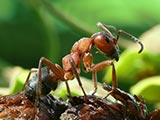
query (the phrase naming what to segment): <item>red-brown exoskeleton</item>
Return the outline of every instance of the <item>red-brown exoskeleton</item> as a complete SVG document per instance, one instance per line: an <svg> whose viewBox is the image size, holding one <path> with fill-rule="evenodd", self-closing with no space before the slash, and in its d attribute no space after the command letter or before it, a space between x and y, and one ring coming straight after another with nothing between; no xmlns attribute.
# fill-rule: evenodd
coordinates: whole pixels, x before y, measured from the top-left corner
<svg viewBox="0 0 160 120"><path fill-rule="evenodd" d="M58 64L54 64L50 61L47 59L43 57L40 59L38 69L32 69L30 72L25 85L24 86L26 93L33 96L37 93L38 97L39 95L48 93L52 89L56 89L57 83L59 81L65 81L66 83L69 94L70 95L69 85L68 87L67 81L72 79L76 77L83 92L85 96L86 94L83 88L79 77L80 71L80 62L82 62L85 71L88 72L93 72L94 90L93 94L96 92L97 88L97 82L96 73L101 70L107 66L112 66L112 77L113 81L112 90L114 90L117 86L116 76L115 69L113 62L113 60L108 60L95 64L93 64L93 57L91 51L91 50L93 46L99 50L101 52L112 59L115 59L117 62L119 59L119 51L117 43L121 33L129 37L135 41L140 44L141 48L139 51L139 54L143 49L143 45L137 38L126 32L121 30L118 31L117 37L114 37L111 33L107 28L107 26L99 22L97 24L100 28L104 30L104 32L98 32L94 34L89 38L83 38L79 40L73 45L71 49L71 53L62 58L62 62L63 68L61 68ZM30 81L29 79L31 72L37 72L34 77L32 77ZM42 68L42 64L46 65L46 67ZM42 89L45 87L47 89ZM34 94L32 93L30 92L34 92Z"/></svg>
<svg viewBox="0 0 160 120"><path fill-rule="evenodd" d="M43 95L47 95L51 90L55 90L57 87L58 81L65 81L70 99L71 95L69 87L67 81L72 79L76 77L85 97L87 95L86 94L82 86L82 84L79 77L80 71L80 62L84 63L83 64L84 70L87 72L93 72L94 90L93 94L96 93L97 88L97 84L96 73L100 70L101 70L107 66L112 66L112 71L113 81L112 90L110 91L114 91L117 87L116 76L114 65L112 60L109 60L101 62L97 64L92 64L93 60L91 50L93 46L103 53L107 56L118 61L119 59L119 50L117 44L120 34L123 34L128 36L132 39L139 43L141 46L139 53L143 50L143 46L141 42L136 38L130 34L125 32L121 30L119 30L116 39L107 28L108 27L99 22L97 25L105 31L103 32L99 32L94 34L89 38L83 38L78 41L72 46L71 53L65 56L62 60L62 62L63 68L58 65L53 63L47 59L43 57L40 59L38 68L36 69L31 69L31 70L24 85L22 93L24 93L31 101L35 102L34 104L36 109L38 108L40 97ZM36 116L38 110L34 110L35 114L32 114L33 118ZM30 78L31 72L35 72L35 74ZM47 67L42 67L43 63Z"/></svg>
<svg viewBox="0 0 160 120"><path fill-rule="evenodd" d="M111 33L107 28L107 26L99 22L97 24L100 28L104 30L104 32L99 32L94 34L89 38L83 38L79 40L72 46L71 53L65 56L62 60L63 68L65 72L64 75L64 79L68 80L74 78L72 67L69 61L72 60L75 65L76 69L77 72L80 73L80 62L82 61L83 66L85 71L88 72L92 72L92 78L94 82L94 90L93 94L96 93L97 89L97 82L96 73L101 70L108 66L112 66L112 82L113 82L112 86L112 90L114 90L117 86L116 76L115 69L113 62L113 60L109 60L103 61L99 63L95 64L93 64L93 57L91 51L91 50L93 46L97 49L102 53L108 57L117 61L119 60L119 51L117 43L121 33L129 37L135 41L139 44L140 44L141 48L138 53L142 52L143 48L143 45L137 38L130 34L122 30L119 30L116 38Z"/></svg>

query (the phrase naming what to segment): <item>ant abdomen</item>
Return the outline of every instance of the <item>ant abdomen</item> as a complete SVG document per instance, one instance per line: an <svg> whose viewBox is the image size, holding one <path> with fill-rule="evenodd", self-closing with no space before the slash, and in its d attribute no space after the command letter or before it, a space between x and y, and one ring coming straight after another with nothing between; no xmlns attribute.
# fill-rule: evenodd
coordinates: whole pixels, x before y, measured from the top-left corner
<svg viewBox="0 0 160 120"><path fill-rule="evenodd" d="M55 80L51 80L54 79L50 76L51 72L50 74L51 71L46 67L43 67L41 70L41 75L42 75L41 79L42 83L40 84L42 84L41 89L41 95L47 95L51 90L55 90L57 87L58 82ZM28 82L25 87L24 90L25 94L29 97L33 99L35 99L35 98L37 94L38 77L38 72L36 72L28 81Z"/></svg>

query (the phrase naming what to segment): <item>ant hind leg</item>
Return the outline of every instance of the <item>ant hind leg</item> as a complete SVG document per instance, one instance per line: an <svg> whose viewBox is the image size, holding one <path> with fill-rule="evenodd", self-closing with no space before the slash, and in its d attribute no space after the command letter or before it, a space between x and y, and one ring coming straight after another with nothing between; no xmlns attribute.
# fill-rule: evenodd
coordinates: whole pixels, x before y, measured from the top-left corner
<svg viewBox="0 0 160 120"><path fill-rule="evenodd" d="M26 86L31 75L31 73L36 72L39 70L36 68L32 68L29 72L29 73L25 82L23 86L22 91L24 90Z"/></svg>
<svg viewBox="0 0 160 120"><path fill-rule="evenodd" d="M92 72L92 77L94 85L94 89L92 95L94 95L97 91L97 73L96 72Z"/></svg>

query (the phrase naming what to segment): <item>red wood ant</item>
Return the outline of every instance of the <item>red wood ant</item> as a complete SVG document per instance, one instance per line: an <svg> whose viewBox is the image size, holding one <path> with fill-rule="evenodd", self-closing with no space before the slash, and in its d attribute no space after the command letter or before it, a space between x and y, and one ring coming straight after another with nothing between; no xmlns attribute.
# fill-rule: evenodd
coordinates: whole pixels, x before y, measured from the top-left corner
<svg viewBox="0 0 160 120"><path fill-rule="evenodd" d="M55 90L57 87L58 81L65 81L67 88L68 93L71 98L71 95L69 87L69 86L67 82L68 80L72 80L75 76L77 78L79 85L81 88L83 92L84 96L86 96L86 94L82 86L82 84L79 77L80 71L80 62L82 61L84 69L87 72L93 72L94 90L93 94L96 93L97 89L97 82L96 73L101 70L107 66L112 66L112 78L113 80L112 91L116 89L117 85L115 69L113 62L113 60L102 61L102 62L95 64L92 63L93 59L91 51L92 45L96 48L101 52L112 59L119 60L119 51L117 43L121 33L127 36L128 36L139 44L140 44L141 48L139 51L139 54L143 49L143 45L137 38L130 34L124 31L120 30L119 30L116 39L107 28L107 26L99 22L97 24L100 28L104 30L104 32L99 32L94 34L89 38L83 38L79 40L72 46L71 53L65 56L62 60L63 69L58 64L54 64L50 61L47 59L43 57L40 59L38 69L31 69L31 70L24 85L23 90L26 95L34 100L37 106L38 102L41 95L47 95L51 90ZM32 72L36 72L37 73L30 78L30 76ZM42 67L43 63L47 67Z"/></svg>
<svg viewBox="0 0 160 120"><path fill-rule="evenodd" d="M113 82L112 88L115 89L117 86L115 69L114 67L113 60L109 60L101 62L97 64L93 64L92 61L93 59L91 51L92 46L94 46L101 52L112 59L115 59L117 62L119 59L119 50L117 44L120 34L123 34L130 37L130 38L134 40L139 44L140 44L141 48L139 51L139 54L143 49L143 45L137 38L130 34L124 31L120 30L119 30L116 39L107 28L107 26L99 22L98 21L98 26L104 30L106 32L99 32L92 35L91 38L83 38L78 41L72 46L71 53L67 55L62 59L63 69L57 64L53 64L52 62L47 59L43 57L40 59L38 69L31 69L25 84L24 87L26 94L31 95L31 97L35 96L36 92L37 92L38 97L39 95L48 93L51 89L55 90L57 86L57 82L60 81L65 81L73 79L75 76L78 80L79 84L81 87L84 94L85 96L86 94L82 86L81 82L79 78L80 70L80 62L82 59L83 66L85 71L88 72L93 72L94 90L93 94L96 92L97 88L97 82L96 73L107 66L112 66L112 70ZM37 72L33 77L29 80L31 72ZM47 67L42 68L42 64L45 64ZM67 83L67 87L69 91L69 87ZM42 90L39 89L42 87Z"/></svg>
<svg viewBox="0 0 160 120"><path fill-rule="evenodd" d="M50 61L47 59L43 57L40 59L39 64L37 69L34 68L30 71L26 81L24 85L22 93L24 93L21 97L25 97L24 94L34 103L35 107L35 109L37 109L38 106L40 101L40 97L43 95L47 95L51 90L55 90L57 87L58 81L65 81L67 88L68 94L71 99L71 95L69 86L67 82L67 81L72 79L76 77L81 88L83 92L84 96L86 96L86 94L82 86L82 84L79 77L80 71L80 62L82 61L83 66L85 71L88 72L93 72L94 90L93 94L96 93L97 89L97 82L96 73L101 70L107 66L112 66L112 75L113 83L111 91L117 90L116 89L117 85L115 69L114 67L113 60L109 60L105 61L95 64L92 63L93 59L91 51L92 45L104 54L112 59L119 60L119 50L117 44L117 43L121 33L128 36L135 41L140 44L141 48L139 52L139 53L142 52L143 48L143 44L136 38L130 34L124 31L120 30L119 30L116 39L107 28L107 26L99 22L100 23L96 24L106 32L99 32L94 34L89 38L83 38L78 41L72 46L71 53L65 56L62 60L62 62L63 68L58 65L59 64L54 64ZM35 114L38 114L36 110L33 110L36 113L32 114L32 115L34 119ZM30 78L31 72L35 72L35 74ZM43 63L47 67L42 67Z"/></svg>
<svg viewBox="0 0 160 120"><path fill-rule="evenodd" d="M83 38L78 41L72 46L71 53L65 56L62 60L63 68L65 72L64 73L64 79L68 80L74 78L73 71L70 60L72 60L76 69L77 73L80 74L80 62L82 59L83 66L85 71L88 72L92 72L92 78L94 82L94 90L93 94L96 93L97 89L97 80L96 73L101 70L108 66L112 66L112 82L113 80L112 90L114 90L117 86L116 76L114 64L113 65L113 60L102 61L102 62L95 64L93 64L93 59L91 51L92 46L93 46L99 50L100 52L109 57L112 59L115 59L117 62L119 59L119 49L117 43L121 33L129 37L138 43L141 47L141 48L138 53L141 53L143 49L143 45L137 38L130 34L122 30L118 30L117 37L115 38L107 28L108 27L100 22L97 23L97 24L100 28L104 30L106 32L99 32L92 35L91 38ZM113 28L112 26L108 26L109 28ZM83 88L82 86L81 84L81 88Z"/></svg>

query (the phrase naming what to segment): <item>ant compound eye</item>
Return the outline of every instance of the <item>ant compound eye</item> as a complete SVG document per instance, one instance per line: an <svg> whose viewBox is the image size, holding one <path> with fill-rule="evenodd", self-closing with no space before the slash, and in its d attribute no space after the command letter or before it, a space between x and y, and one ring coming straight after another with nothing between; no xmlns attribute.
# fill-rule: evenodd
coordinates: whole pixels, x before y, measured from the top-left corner
<svg viewBox="0 0 160 120"><path fill-rule="evenodd" d="M110 41L109 37L108 37L106 34L104 38L107 43L111 42Z"/></svg>

